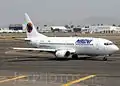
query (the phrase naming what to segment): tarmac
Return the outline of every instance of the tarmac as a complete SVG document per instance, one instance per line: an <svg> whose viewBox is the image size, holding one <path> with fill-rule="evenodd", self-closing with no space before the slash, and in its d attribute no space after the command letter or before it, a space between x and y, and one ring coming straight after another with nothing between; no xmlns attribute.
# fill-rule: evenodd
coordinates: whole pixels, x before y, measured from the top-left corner
<svg viewBox="0 0 120 86"><path fill-rule="evenodd" d="M120 86L120 52L116 53L108 58L108 61L102 61L102 58L93 58L85 59L81 58L77 60L74 60L70 58L66 59L60 59L58 60L54 59L54 55L48 53L31 51L32 52L24 51L18 51L12 50L12 47L30 47L24 41L14 40L2 40L4 39L0 40L0 86Z"/></svg>

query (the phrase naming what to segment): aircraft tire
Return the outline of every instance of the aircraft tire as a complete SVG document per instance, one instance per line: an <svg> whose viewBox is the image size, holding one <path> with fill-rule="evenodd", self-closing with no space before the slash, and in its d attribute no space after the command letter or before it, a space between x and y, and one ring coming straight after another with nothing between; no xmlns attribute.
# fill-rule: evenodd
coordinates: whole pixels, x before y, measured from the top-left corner
<svg viewBox="0 0 120 86"><path fill-rule="evenodd" d="M107 58L105 57L104 56L103 61L107 61Z"/></svg>
<svg viewBox="0 0 120 86"><path fill-rule="evenodd" d="M72 57L74 59L78 59L78 55L77 54L73 54Z"/></svg>

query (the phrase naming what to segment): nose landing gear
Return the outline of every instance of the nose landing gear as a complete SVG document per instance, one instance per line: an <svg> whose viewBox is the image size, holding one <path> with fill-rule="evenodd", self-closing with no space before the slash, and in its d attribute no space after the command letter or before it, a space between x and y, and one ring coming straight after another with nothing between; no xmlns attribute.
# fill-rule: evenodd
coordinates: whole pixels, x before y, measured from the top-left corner
<svg viewBox="0 0 120 86"><path fill-rule="evenodd" d="M107 61L107 57L105 55L103 58L103 61Z"/></svg>
<svg viewBox="0 0 120 86"><path fill-rule="evenodd" d="M103 57L103 61L107 61L107 59L108 61L107 56L111 56L110 55L106 55Z"/></svg>

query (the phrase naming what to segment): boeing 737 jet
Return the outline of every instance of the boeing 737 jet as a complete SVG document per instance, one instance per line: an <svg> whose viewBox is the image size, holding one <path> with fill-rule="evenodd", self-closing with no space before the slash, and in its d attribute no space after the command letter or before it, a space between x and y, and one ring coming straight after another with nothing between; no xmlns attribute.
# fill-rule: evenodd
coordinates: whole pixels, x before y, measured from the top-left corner
<svg viewBox="0 0 120 86"><path fill-rule="evenodd" d="M27 38L24 39L28 42L30 42L28 43L34 47L30 48L12 48L18 50L22 50L43 51L47 52L52 53L54 54L56 58L67 58L71 56L72 58L77 59L78 57L78 55L87 55L92 57L93 56L103 56L103 60L105 61L107 60L107 56L109 56L119 50L119 49L113 42L106 39L101 38L85 37L48 37L40 33L38 33L34 25L29 17L27 13L25 13L25 22Z"/></svg>

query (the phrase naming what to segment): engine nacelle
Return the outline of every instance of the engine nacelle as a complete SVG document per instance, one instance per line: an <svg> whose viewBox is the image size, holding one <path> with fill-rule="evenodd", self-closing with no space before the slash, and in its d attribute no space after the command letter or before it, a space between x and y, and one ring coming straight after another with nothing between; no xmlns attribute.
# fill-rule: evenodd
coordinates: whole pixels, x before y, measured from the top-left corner
<svg viewBox="0 0 120 86"><path fill-rule="evenodd" d="M70 56L70 52L65 50L59 50L55 53L56 57L61 58L68 58L66 57Z"/></svg>

